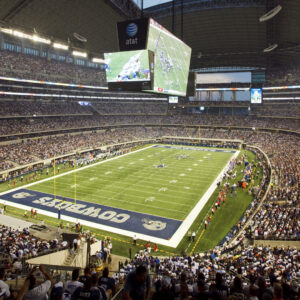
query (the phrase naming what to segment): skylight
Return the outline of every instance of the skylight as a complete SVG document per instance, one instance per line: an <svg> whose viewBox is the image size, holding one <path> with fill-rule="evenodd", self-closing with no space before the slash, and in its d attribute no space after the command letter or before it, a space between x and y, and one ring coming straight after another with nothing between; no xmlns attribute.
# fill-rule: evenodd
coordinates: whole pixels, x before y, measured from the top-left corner
<svg viewBox="0 0 300 300"><path fill-rule="evenodd" d="M153 6L169 2L172 2L172 0L143 0L143 8L146 9ZM142 5L142 0L133 0L131 1L135 2L138 6L140 9Z"/></svg>

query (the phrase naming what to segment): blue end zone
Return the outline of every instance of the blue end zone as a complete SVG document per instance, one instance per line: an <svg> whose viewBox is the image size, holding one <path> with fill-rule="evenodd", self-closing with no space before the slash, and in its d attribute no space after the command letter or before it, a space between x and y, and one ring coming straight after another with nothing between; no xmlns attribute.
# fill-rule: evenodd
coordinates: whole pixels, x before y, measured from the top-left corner
<svg viewBox="0 0 300 300"><path fill-rule="evenodd" d="M46 210L53 213L58 213L59 206L61 206L61 216L68 216L80 220L84 220L95 223L117 228L137 233L148 235L167 240L172 237L182 222L181 221L155 216L107 206L78 200L73 205L74 199L62 197L57 197L55 201L53 196L54 195L25 189L21 189L16 191L7 193L1 196L0 196L2 200L28 206L29 209L33 208L39 210ZM61 201L69 201L65 203L61 203Z"/></svg>
<svg viewBox="0 0 300 300"><path fill-rule="evenodd" d="M200 148L196 146L194 147L188 147L176 146L160 145L156 145L152 147L159 148L175 149L184 150L200 151L213 152L217 152L230 153L234 153L237 151L233 150L215 149L207 148Z"/></svg>

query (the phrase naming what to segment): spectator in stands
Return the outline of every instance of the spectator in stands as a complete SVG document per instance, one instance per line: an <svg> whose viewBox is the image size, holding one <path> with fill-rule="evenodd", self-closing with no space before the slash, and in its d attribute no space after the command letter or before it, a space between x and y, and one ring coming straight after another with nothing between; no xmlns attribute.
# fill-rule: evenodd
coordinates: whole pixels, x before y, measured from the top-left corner
<svg viewBox="0 0 300 300"><path fill-rule="evenodd" d="M65 283L65 290L64 294L71 296L78 287L83 287L83 283L79 281L79 269L74 269L72 272L72 280Z"/></svg>
<svg viewBox="0 0 300 300"><path fill-rule="evenodd" d="M103 269L103 273L101 277L99 278L98 283L99 286L103 287L107 294L108 298L115 293L115 281L113 278L109 277L109 271L108 267L106 267Z"/></svg>
<svg viewBox="0 0 300 300"><path fill-rule="evenodd" d="M1 268L0 271L0 288L2 293L4 292L5 297L9 297L10 295L10 290L8 285L4 282L5 276L5 269Z"/></svg>
<svg viewBox="0 0 300 300"><path fill-rule="evenodd" d="M41 266L40 264L39 269L40 271L44 276L46 280L42 283L38 285L37 286L36 277L33 275L36 270L37 269L33 268L29 275L29 285L28 289L25 293L23 299L26 300L34 300L32 299L38 300L42 300L46 299L46 296L51 286L54 282L54 281L51 275L46 272L42 264Z"/></svg>
<svg viewBox="0 0 300 300"><path fill-rule="evenodd" d="M150 278L145 267L141 265L127 275L124 287L124 300L135 300L150 299Z"/></svg>
<svg viewBox="0 0 300 300"><path fill-rule="evenodd" d="M71 300L89 300L106 300L106 294L103 288L98 286L98 278L96 274L94 274L90 277L87 277L84 283L84 287L78 287L74 292L71 298Z"/></svg>
<svg viewBox="0 0 300 300"><path fill-rule="evenodd" d="M218 272L217 274L216 272L215 283L216 284L211 284L209 288L210 291L213 298L214 299L225 300L227 299L229 294L229 290L227 286L223 283L223 279L222 274Z"/></svg>
<svg viewBox="0 0 300 300"><path fill-rule="evenodd" d="M84 275L82 275L79 277L79 281L84 284L84 283L88 277L89 278L90 278L92 274L91 273L91 269L88 267L87 266L84 270Z"/></svg>

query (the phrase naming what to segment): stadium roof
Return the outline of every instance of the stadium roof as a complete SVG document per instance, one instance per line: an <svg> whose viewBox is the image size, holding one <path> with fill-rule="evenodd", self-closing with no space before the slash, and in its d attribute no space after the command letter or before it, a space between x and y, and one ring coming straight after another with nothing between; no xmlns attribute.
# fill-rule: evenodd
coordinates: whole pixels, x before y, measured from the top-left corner
<svg viewBox="0 0 300 300"><path fill-rule="evenodd" d="M144 15L153 17L160 23L179 37L183 36L183 40L193 48L191 68L199 68L213 66L257 66L294 64L300 62L300 0L183 0L175 0L174 27L172 18L173 2L164 0L144 0ZM77 42L73 35L74 32L86 38L87 42L79 45L92 52L118 51L116 23L129 18L135 18L141 15L139 6L142 0L5 0L0 0L0 19L2 26L21 27L42 34L65 41ZM279 4L283 7L280 13L272 19L266 22L259 22L259 18L270 9ZM274 43L278 44L278 48L269 53L264 53L263 50ZM181 11L184 13L181 20ZM181 10L181 2L183 2L183 6Z"/></svg>

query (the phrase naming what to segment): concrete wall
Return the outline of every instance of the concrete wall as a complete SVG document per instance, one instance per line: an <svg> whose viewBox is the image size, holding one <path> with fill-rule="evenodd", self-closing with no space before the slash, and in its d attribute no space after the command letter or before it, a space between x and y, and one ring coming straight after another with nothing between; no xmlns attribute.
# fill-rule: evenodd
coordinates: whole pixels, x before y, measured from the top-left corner
<svg viewBox="0 0 300 300"><path fill-rule="evenodd" d="M63 264L65 260L68 256L69 254L69 250L67 249L65 250L64 250L53 253L46 255L41 256L27 260L28 263L31 264L38 264L57 265L63 265Z"/></svg>
<svg viewBox="0 0 300 300"><path fill-rule="evenodd" d="M63 265L65 260L69 255L69 250L67 249L65 250L64 250L53 253L46 255L41 256L27 260L27 263L32 264L36 264L57 265ZM73 262L70 266L78 267L83 268L86 266L87 250L87 243L83 243L79 253L76 257ZM100 241L91 245L91 249L90 254L93 255L98 251L101 249L101 241Z"/></svg>

